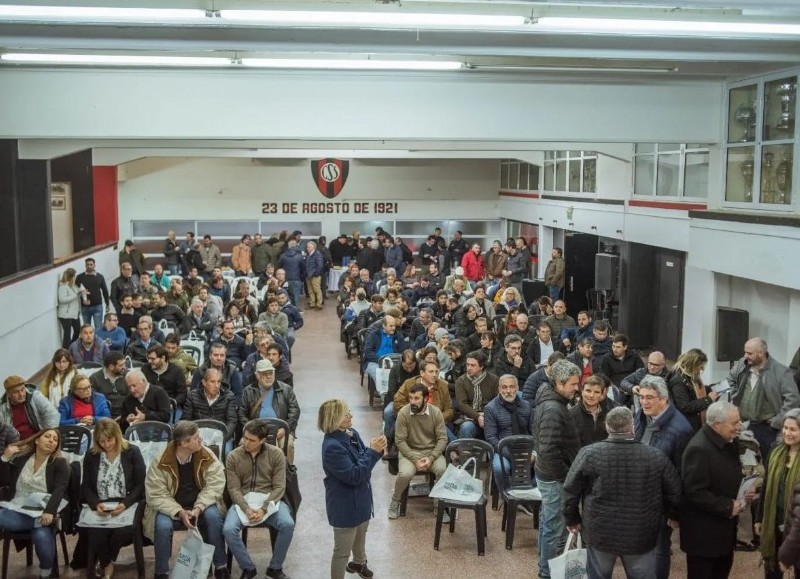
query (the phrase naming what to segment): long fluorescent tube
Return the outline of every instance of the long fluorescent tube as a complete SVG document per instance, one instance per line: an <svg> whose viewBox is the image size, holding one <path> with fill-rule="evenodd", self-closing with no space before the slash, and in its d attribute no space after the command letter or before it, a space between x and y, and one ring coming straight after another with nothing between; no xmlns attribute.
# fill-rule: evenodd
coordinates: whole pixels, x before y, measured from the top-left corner
<svg viewBox="0 0 800 579"><path fill-rule="evenodd" d="M727 34L800 35L800 25L792 24L749 22L699 21L654 20L644 19L623 19L542 17L537 20L536 26L537 30L572 32L625 33L639 34L662 33L689 34Z"/></svg>
<svg viewBox="0 0 800 579"><path fill-rule="evenodd" d="M7 53L0 55L0 60L7 62L37 64L97 65L142 66L212 67L232 66L232 59L217 57L189 57L145 55L57 54L19 53Z"/></svg>
<svg viewBox="0 0 800 579"><path fill-rule="evenodd" d="M618 66L608 67L600 66L536 65L489 65L466 63L465 68L478 71L498 71L521 72L566 72L589 73L626 73L649 74L666 74L675 73L680 70L676 67L622 67Z"/></svg>
<svg viewBox="0 0 800 579"><path fill-rule="evenodd" d="M303 69L381 70L409 70L432 71L451 71L463 68L463 63L455 61L392 60L342 59L286 59L264 58L242 58L242 66L264 68Z"/></svg>
<svg viewBox="0 0 800 579"><path fill-rule="evenodd" d="M283 26L336 26L415 27L446 27L487 28L493 27L508 28L523 26L528 20L522 16L428 13L380 12L312 11L246 10L221 10L220 15L222 21L234 21L243 23L268 24Z"/></svg>
<svg viewBox="0 0 800 579"><path fill-rule="evenodd" d="M184 20L205 19L207 13L203 10L193 9L128 8L64 6L40 6L0 5L0 19L11 20L16 18L55 21L63 20L68 21L80 20L89 21L95 20L157 22L161 20Z"/></svg>

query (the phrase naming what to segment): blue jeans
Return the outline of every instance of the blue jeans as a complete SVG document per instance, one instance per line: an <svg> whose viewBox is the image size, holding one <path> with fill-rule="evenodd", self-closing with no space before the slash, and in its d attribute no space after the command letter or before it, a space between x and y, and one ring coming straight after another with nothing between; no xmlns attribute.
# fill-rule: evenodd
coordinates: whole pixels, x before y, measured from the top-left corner
<svg viewBox="0 0 800 579"><path fill-rule="evenodd" d="M180 267L179 263L174 265L168 265L167 268L170 275L176 275L180 274Z"/></svg>
<svg viewBox="0 0 800 579"><path fill-rule="evenodd" d="M174 530L181 530L185 528L179 519L174 519L160 512L156 515L154 536L155 558L155 574L169 574L169 562L172 552L172 539ZM198 525L205 542L215 547L213 562L215 568L225 567L227 563L225 544L223 537L223 519L216 505L211 505L204 510L200 517Z"/></svg>
<svg viewBox="0 0 800 579"><path fill-rule="evenodd" d="M286 340L288 348L291 350L296 340L295 331L295 329L291 327L290 326L287 330L286 336Z"/></svg>
<svg viewBox="0 0 800 579"><path fill-rule="evenodd" d="M668 526L666 518L662 523L657 540L655 551L655 575L656 579L669 579L671 560L671 544L672 528Z"/></svg>
<svg viewBox="0 0 800 579"><path fill-rule="evenodd" d="M458 438L462 439L469 438L480 439L482 440L484 436L483 431L476 422L467 419L461 424L459 429Z"/></svg>
<svg viewBox="0 0 800 579"><path fill-rule="evenodd" d="M538 540L539 575L540 579L550 579L549 560L558 556L565 543L567 534L564 520L562 515L563 507L562 482L552 481L542 481L537 477L536 481L542 497L539 534Z"/></svg>
<svg viewBox="0 0 800 579"><path fill-rule="evenodd" d="M364 372L375 382L376 378L377 369L379 368L379 364L376 362L368 362Z"/></svg>
<svg viewBox="0 0 800 579"><path fill-rule="evenodd" d="M492 466L494 479L499 489L504 489L510 487L510 480L509 476L511 472L511 468L510 461L506 458L495 452L493 459ZM503 476L503 470L504 470L507 475Z"/></svg>
<svg viewBox="0 0 800 579"><path fill-rule="evenodd" d="M394 439L397 415L395 411L394 412L393 402L390 402L386 407L383 414L383 421L384 419L383 429L384 435L390 440Z"/></svg>
<svg viewBox="0 0 800 579"><path fill-rule="evenodd" d="M0 529L12 532L18 532L31 531L33 545L38 559L41 570L51 570L55 563L55 541L54 530L52 526L44 527L40 526L36 526L38 520L26 515L2 508L0 508Z"/></svg>
<svg viewBox="0 0 800 579"><path fill-rule="evenodd" d="M549 296L554 302L560 299L561 287L557 286L546 286Z"/></svg>
<svg viewBox="0 0 800 579"><path fill-rule="evenodd" d="M282 501L278 501L278 510L257 527L269 527L278 531L269 567L271 569L281 569L292 540L294 531L294 523L287 505ZM223 529L224 539L237 562L241 570L251 570L256 568L242 540L241 533L243 526L235 508L231 507L226 516Z"/></svg>
<svg viewBox="0 0 800 579"><path fill-rule="evenodd" d="M96 330L102 326L103 318L103 304L99 304L94 306L81 306L81 314L84 324L92 324Z"/></svg>
<svg viewBox="0 0 800 579"><path fill-rule="evenodd" d="M287 280L290 300L292 304L299 308L300 308L300 298L303 282L299 280L295 281Z"/></svg>
<svg viewBox="0 0 800 579"><path fill-rule="evenodd" d="M611 579L616 559L621 558L628 579L648 579L654 577L656 566L656 560L655 549L643 554L633 555L620 555L599 551L590 547L587 550L587 570L589 579Z"/></svg>

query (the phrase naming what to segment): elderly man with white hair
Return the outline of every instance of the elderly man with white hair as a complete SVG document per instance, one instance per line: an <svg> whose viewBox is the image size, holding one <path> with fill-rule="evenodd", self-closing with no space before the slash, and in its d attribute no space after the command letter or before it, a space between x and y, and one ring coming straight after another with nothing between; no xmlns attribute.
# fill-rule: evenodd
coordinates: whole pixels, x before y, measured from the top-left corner
<svg viewBox="0 0 800 579"><path fill-rule="evenodd" d="M168 423L170 419L170 399L166 392L160 385L149 384L143 372L137 367L126 374L125 379L129 392L122 404L121 419L123 432L129 425L148 420L158 421Z"/></svg>

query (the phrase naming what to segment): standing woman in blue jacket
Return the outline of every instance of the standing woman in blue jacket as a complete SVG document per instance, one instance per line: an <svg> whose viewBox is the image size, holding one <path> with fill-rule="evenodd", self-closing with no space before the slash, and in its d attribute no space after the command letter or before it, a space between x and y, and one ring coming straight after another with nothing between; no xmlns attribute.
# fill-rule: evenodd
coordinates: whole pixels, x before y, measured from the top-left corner
<svg viewBox="0 0 800 579"><path fill-rule="evenodd" d="M387 443L385 436L372 438L367 448L357 431L352 428L352 416L346 401L333 399L324 402L319 409L318 428L325 434L322 446L322 461L325 474L324 482L326 490L326 507L329 523L334 529L334 548L331 563L331 579L344 579L345 572L354 573L365 579L373 577L373 572L368 568L365 548L366 534L369 522L374 513L372 491L370 481L372 470L380 459ZM352 551L353 560L348 562Z"/></svg>

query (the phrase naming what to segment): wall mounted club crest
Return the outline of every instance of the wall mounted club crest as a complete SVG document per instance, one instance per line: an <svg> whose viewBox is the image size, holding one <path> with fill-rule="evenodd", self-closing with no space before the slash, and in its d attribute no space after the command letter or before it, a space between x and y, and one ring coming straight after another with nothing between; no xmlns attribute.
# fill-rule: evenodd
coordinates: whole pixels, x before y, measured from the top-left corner
<svg viewBox="0 0 800 579"><path fill-rule="evenodd" d="M330 158L311 161L311 168L312 176L319 190L323 196L329 199L335 198L342 190L348 177L349 171L349 161Z"/></svg>

